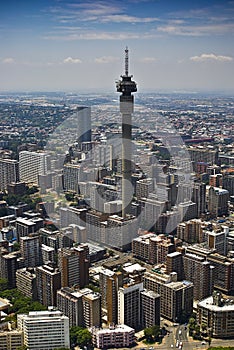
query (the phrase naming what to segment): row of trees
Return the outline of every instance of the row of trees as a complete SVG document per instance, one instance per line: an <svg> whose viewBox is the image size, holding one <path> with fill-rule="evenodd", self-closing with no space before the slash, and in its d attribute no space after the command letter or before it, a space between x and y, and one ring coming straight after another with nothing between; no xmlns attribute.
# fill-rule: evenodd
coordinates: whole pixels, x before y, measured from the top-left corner
<svg viewBox="0 0 234 350"><path fill-rule="evenodd" d="M12 289L8 290L9 289L0 292L0 297L8 299L10 301L11 305L9 308L9 316L4 320L9 321L16 321L17 315L18 314L23 313L27 313L30 311L38 311L47 310L47 308L39 302L37 301L33 301L32 299L25 296L19 291L16 289Z"/></svg>

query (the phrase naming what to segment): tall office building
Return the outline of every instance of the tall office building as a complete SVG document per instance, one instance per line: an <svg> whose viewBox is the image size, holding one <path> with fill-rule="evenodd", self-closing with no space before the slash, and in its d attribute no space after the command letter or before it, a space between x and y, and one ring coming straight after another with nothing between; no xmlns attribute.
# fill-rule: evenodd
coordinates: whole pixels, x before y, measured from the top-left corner
<svg viewBox="0 0 234 350"><path fill-rule="evenodd" d="M47 154L43 152L37 152L23 151L19 153L19 167L20 181L24 181L27 183L32 183L38 185L39 183L38 179L38 175L46 175L50 169L50 156Z"/></svg>
<svg viewBox="0 0 234 350"><path fill-rule="evenodd" d="M89 107L83 107L81 106L76 108L75 113L77 122L78 132L78 139L77 141L79 144L80 145L85 142L91 142L91 108Z"/></svg>
<svg viewBox="0 0 234 350"><path fill-rule="evenodd" d="M61 279L62 287L69 287L76 286L82 288L88 284L89 278L89 249L87 245L81 244L80 246L72 248L62 248L58 250L58 265L61 272Z"/></svg>
<svg viewBox="0 0 234 350"><path fill-rule="evenodd" d="M20 237L20 247L21 255L24 260L24 263L25 267L35 267L40 265L41 263L41 249L40 245L39 236L26 236L24 237Z"/></svg>
<svg viewBox="0 0 234 350"><path fill-rule="evenodd" d="M8 288L15 288L16 286L16 271L18 267L18 263L17 261L18 255L17 251L16 253L12 253L2 252L0 250L0 278L3 278L8 280Z"/></svg>
<svg viewBox="0 0 234 350"><path fill-rule="evenodd" d="M160 295L152 291L148 290L144 290L140 293L141 311L141 326L143 329L154 326L155 325L160 325Z"/></svg>
<svg viewBox="0 0 234 350"><path fill-rule="evenodd" d="M118 293L118 323L121 324L125 324L132 328L136 329L140 328L141 324L140 299L140 294L143 290L143 284L142 282L140 283L132 283L126 284L119 288Z"/></svg>
<svg viewBox="0 0 234 350"><path fill-rule="evenodd" d="M134 97L132 93L137 91L136 83L132 80L132 76L128 74L129 67L128 62L128 47L125 50L125 74L121 76L122 79L118 81L116 85L117 91L121 93L120 100L120 111L122 115L122 177L123 175L122 184L122 217L125 218L127 213L128 215L131 211L131 204L130 206L132 195L131 190L131 172L132 166L131 162L132 154L131 144L132 140L132 117L134 102Z"/></svg>
<svg viewBox="0 0 234 350"><path fill-rule="evenodd" d="M72 191L78 193L79 193L79 186L78 184L80 180L81 166L78 164L74 164L66 163L68 164L64 164L63 169L64 186L64 190L67 191Z"/></svg>
<svg viewBox="0 0 234 350"><path fill-rule="evenodd" d="M56 296L57 290L61 289L61 274L59 270L49 265L44 265L36 268L36 276L38 295L38 299L40 303L48 307L49 306L55 306L57 302Z"/></svg>
<svg viewBox="0 0 234 350"><path fill-rule="evenodd" d="M7 159L0 159L0 191L8 190L7 189L7 185L8 185L14 182L14 183L19 182L19 162L15 160Z"/></svg>
<svg viewBox="0 0 234 350"><path fill-rule="evenodd" d="M70 348L69 333L69 320L67 316L63 315L61 311L38 311L34 312L29 312L29 314L18 314L17 319L18 328L24 332L24 345L30 350L49 350L57 348Z"/></svg>
<svg viewBox="0 0 234 350"><path fill-rule="evenodd" d="M192 201L196 203L196 217L198 217L198 218L205 212L206 206L206 187L205 183L201 183L195 182L193 186L192 195Z"/></svg>
<svg viewBox="0 0 234 350"><path fill-rule="evenodd" d="M223 183L223 188L227 190L228 190L230 196L233 196L234 194L234 175L230 174L226 174L225 176L224 174Z"/></svg>

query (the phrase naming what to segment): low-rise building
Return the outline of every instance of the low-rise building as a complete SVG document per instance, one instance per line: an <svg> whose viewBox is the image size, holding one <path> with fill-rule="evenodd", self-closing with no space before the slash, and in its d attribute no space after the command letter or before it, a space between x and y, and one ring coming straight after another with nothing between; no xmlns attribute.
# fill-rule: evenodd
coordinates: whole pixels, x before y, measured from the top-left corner
<svg viewBox="0 0 234 350"><path fill-rule="evenodd" d="M132 346L135 340L135 333L134 329L126 325L116 325L115 327L111 327L107 329L103 329L93 328L92 331L93 343L96 347L101 349L106 348L119 348L128 347Z"/></svg>
<svg viewBox="0 0 234 350"><path fill-rule="evenodd" d="M23 332L18 330L13 330L11 331L0 331L0 350L16 350L23 346Z"/></svg>

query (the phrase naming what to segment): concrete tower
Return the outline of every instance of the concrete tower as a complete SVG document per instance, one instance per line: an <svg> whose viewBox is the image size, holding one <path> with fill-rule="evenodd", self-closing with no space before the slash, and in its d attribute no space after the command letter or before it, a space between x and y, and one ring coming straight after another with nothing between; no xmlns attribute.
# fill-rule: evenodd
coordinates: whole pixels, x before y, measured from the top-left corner
<svg viewBox="0 0 234 350"><path fill-rule="evenodd" d="M125 53L125 74L121 76L121 80L117 81L116 85L117 91L121 93L120 98L120 111L122 115L122 216L126 218L126 214L130 214L130 208L132 195L131 176L131 150L132 128L132 117L134 102L134 97L132 93L137 91L136 83L132 79L132 75L128 75L128 49L126 46Z"/></svg>

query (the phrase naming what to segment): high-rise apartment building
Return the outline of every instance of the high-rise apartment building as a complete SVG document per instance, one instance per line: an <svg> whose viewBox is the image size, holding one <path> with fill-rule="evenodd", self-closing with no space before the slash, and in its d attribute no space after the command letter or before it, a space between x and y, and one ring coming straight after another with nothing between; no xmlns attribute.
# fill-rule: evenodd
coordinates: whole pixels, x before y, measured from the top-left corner
<svg viewBox="0 0 234 350"><path fill-rule="evenodd" d="M197 306L197 320L199 325L205 325L210 332L210 335L215 338L234 338L234 307L233 300L227 299L223 299L221 293L217 292L214 292L213 295L199 302Z"/></svg>
<svg viewBox="0 0 234 350"><path fill-rule="evenodd" d="M195 203L191 201L185 201L187 202L179 203L178 206L178 210L180 217L180 221L185 221L193 219L197 217L196 203Z"/></svg>
<svg viewBox="0 0 234 350"><path fill-rule="evenodd" d="M17 241L20 241L20 237L28 236L32 234L35 234L39 229L43 227L43 219L41 218L33 218L29 219L20 217L16 219L15 225L16 229Z"/></svg>
<svg viewBox="0 0 234 350"><path fill-rule="evenodd" d="M150 230L151 229L155 229L156 225L156 223L160 215L160 214L164 212L166 207L165 201L159 200L161 201L158 200L156 196L151 195L150 193L148 198L143 198L139 201L141 209L141 223L140 221L141 228Z"/></svg>
<svg viewBox="0 0 234 350"><path fill-rule="evenodd" d="M227 237L229 232L229 228L227 227L223 227L223 230L220 232L210 231L212 232L207 232L207 242L210 249L215 249L217 253L226 256L227 254Z"/></svg>
<svg viewBox="0 0 234 350"><path fill-rule="evenodd" d="M8 185L14 182L19 182L19 162L15 160L7 159L0 159L0 191L8 190L7 189L7 185Z"/></svg>
<svg viewBox="0 0 234 350"><path fill-rule="evenodd" d="M88 245L82 244L77 247L69 248L62 248L58 250L58 265L61 272L61 279L62 287L69 287L76 286L82 288L88 284L89 276L89 250Z"/></svg>
<svg viewBox="0 0 234 350"><path fill-rule="evenodd" d="M82 298L83 312L83 321L84 327L88 328L91 327L100 327L101 325L101 294L99 293L94 292L91 290L87 288L81 290L79 291L83 294Z"/></svg>
<svg viewBox="0 0 234 350"><path fill-rule="evenodd" d="M137 181L136 182L136 196L138 200L142 198L148 198L150 193L154 192L153 191L153 179L151 178L147 178L145 179L141 179Z"/></svg>
<svg viewBox="0 0 234 350"><path fill-rule="evenodd" d="M58 310L62 311L65 315L69 317L69 323L70 327L75 326L82 326L84 325L83 318L83 313L82 296L83 294L76 290L74 290L68 287L63 287L62 289L57 291L57 306Z"/></svg>
<svg viewBox="0 0 234 350"><path fill-rule="evenodd" d="M19 153L19 167L20 181L24 181L27 183L32 183L37 185L39 184L38 179L38 175L45 175L49 172L50 168L50 156L47 154L43 152L37 152L23 151Z"/></svg>
<svg viewBox="0 0 234 350"><path fill-rule="evenodd" d="M164 234L158 235L152 233L148 233L135 238L132 242L132 248L133 256L137 257L146 261L152 264L157 264L162 263L166 261L167 254L174 252L176 247L175 240L173 244L171 238L167 237Z"/></svg>
<svg viewBox="0 0 234 350"><path fill-rule="evenodd" d="M172 273L168 275L160 273L150 273L148 272L144 274L143 279L144 288L148 289L160 294L160 304L161 316L166 318L175 322L179 321L183 315L188 316L192 314L193 308L193 284L188 281L177 281L177 273Z"/></svg>
<svg viewBox="0 0 234 350"><path fill-rule="evenodd" d="M182 281L184 278L184 270L183 261L183 257L182 253L178 252L174 252L169 254L168 254L166 258L166 272L169 276L172 272L176 272L177 274L177 279L178 281Z"/></svg>
<svg viewBox="0 0 234 350"><path fill-rule="evenodd" d="M194 219L184 222L178 224L177 229L177 237L182 240L188 243L201 243L205 241L205 227L203 222L199 219Z"/></svg>
<svg viewBox="0 0 234 350"><path fill-rule="evenodd" d="M57 292L61 287L61 273L58 269L53 267L49 265L44 265L36 268L36 279L37 283L38 299L40 303L48 307L49 306L55 306L57 302L56 294Z"/></svg>
<svg viewBox="0 0 234 350"><path fill-rule="evenodd" d="M57 308L62 311L65 315L69 317L70 326L80 326L88 328L91 327L101 327L101 295L87 288L79 290L72 289L72 288L65 287L57 292Z"/></svg>
<svg viewBox="0 0 234 350"><path fill-rule="evenodd" d="M207 256L207 261L209 261L212 266L214 266L213 274L214 280L214 287L215 289L220 291L225 294L230 294L231 296L234 292L234 260L233 258L229 258L216 253L211 254Z"/></svg>
<svg viewBox="0 0 234 350"><path fill-rule="evenodd" d="M34 268L21 268L23 269L18 269L16 272L16 286L19 291L24 295L34 300L37 300L37 291L36 274Z"/></svg>
<svg viewBox="0 0 234 350"><path fill-rule="evenodd" d="M194 286L194 300L201 300L211 295L213 290L213 273L214 267L209 263L211 262L206 261L204 257L198 256L194 254L187 254L183 257L184 265L184 269L185 279L192 282Z"/></svg>
<svg viewBox="0 0 234 350"><path fill-rule="evenodd" d="M123 276L121 272L114 272L108 269L102 269L99 274L99 283L102 299L102 312L106 315L107 319L107 321L110 325L112 323L116 324L118 323L117 319L118 313L118 288L122 286L123 280Z"/></svg>
<svg viewBox="0 0 234 350"><path fill-rule="evenodd" d="M220 216L227 215L228 213L228 207L229 193L227 190L216 187L210 187L209 191L208 200L208 209L211 215L215 217Z"/></svg>
<svg viewBox="0 0 234 350"><path fill-rule="evenodd" d="M18 328L23 331L24 335L24 345L30 350L49 350L57 348L70 348L69 333L69 320L67 316L63 315L61 311L38 311L34 312L29 312L29 314L18 314L17 319Z"/></svg>

